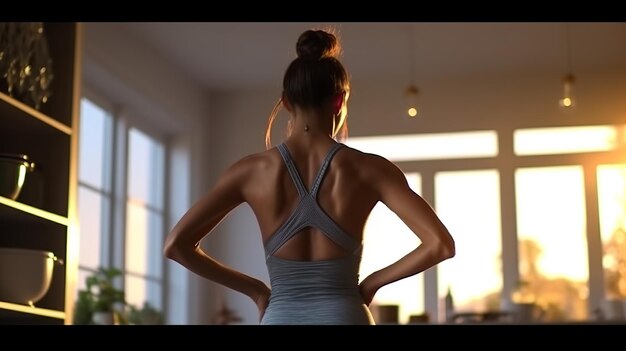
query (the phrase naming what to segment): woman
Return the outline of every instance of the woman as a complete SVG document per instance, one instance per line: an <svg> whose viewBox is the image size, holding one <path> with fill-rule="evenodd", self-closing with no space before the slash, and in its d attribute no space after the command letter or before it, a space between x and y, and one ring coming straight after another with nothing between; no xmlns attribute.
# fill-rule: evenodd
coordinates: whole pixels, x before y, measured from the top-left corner
<svg viewBox="0 0 626 351"><path fill-rule="evenodd" d="M375 324L368 307L378 289L393 282L419 273L454 255L455 247L452 237L428 204L410 189L402 172L392 163L382 157L361 152L336 141L339 135L345 136L349 82L347 72L337 58L340 50L337 38L331 33L319 30L308 30L300 35L296 46L298 57L291 62L284 75L282 96L270 117L266 134L267 150L241 159L223 173L211 191L188 211L171 231L165 243L165 255L199 275L249 296L258 307L261 324ZM260 227L272 289L263 282L219 263L200 249L199 243L232 209L245 202L252 208ZM417 248L391 265L373 273L358 283L364 225L372 209L380 201L395 212L422 241ZM271 127L281 105L290 113L290 133L286 140L276 147L270 147Z"/></svg>

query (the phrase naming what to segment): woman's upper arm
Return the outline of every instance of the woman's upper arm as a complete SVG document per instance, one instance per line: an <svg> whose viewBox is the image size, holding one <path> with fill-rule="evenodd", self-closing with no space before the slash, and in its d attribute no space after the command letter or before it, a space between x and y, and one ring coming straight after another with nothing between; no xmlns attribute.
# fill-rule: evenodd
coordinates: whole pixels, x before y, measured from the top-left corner
<svg viewBox="0 0 626 351"><path fill-rule="evenodd" d="M212 189L189 209L174 227L171 231L166 242L166 249L173 244L184 246L194 246L205 236L233 209L245 201L243 194L243 189L246 185L250 175L252 165L249 159L244 158L231 166L221 174Z"/></svg>
<svg viewBox="0 0 626 351"><path fill-rule="evenodd" d="M450 245L452 239L447 229L429 204L409 187L405 176L400 169L388 160L382 159L379 171L375 173L379 179L374 183L378 185L379 199L391 210L425 243L436 241L442 241Z"/></svg>

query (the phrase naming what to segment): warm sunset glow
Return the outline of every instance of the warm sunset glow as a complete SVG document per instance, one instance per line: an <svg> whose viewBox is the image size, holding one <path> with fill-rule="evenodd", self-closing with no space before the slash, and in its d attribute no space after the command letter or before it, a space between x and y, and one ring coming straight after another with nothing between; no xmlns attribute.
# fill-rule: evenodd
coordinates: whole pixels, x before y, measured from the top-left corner
<svg viewBox="0 0 626 351"><path fill-rule="evenodd" d="M438 267L438 294L442 300L450 287L456 311L475 311L498 310L500 306L500 293L502 289L501 250L500 194L499 175L497 170L440 172L435 175L435 198L436 210L455 240L457 254L453 259L442 262Z"/></svg>
<svg viewBox="0 0 626 351"><path fill-rule="evenodd" d="M514 131L514 151L516 155L542 155L576 153L606 151L614 150L620 142L618 139L618 127L612 126L577 126L575 127L537 128L529 129L520 129Z"/></svg>
<svg viewBox="0 0 626 351"><path fill-rule="evenodd" d="M369 137L354 137L347 140L346 145L367 153L374 153L382 156L391 161L404 161L484 157L493 157L498 155L498 140L496 131L473 131L471 132L438 133L381 136Z"/></svg>
<svg viewBox="0 0 626 351"><path fill-rule="evenodd" d="M597 175L600 229L604 251L603 259L605 291L606 299L626 299L626 164L615 164L598 166Z"/></svg>
<svg viewBox="0 0 626 351"><path fill-rule="evenodd" d="M537 263L540 271L550 277L565 277L575 280L586 280L588 276L586 237L586 220L582 166L564 166L562 167L528 168L518 169L516 173L516 190L518 214L518 236L520 240L526 238L534 240L546 251Z"/></svg>
<svg viewBox="0 0 626 351"><path fill-rule="evenodd" d="M364 231L364 249L359 274L361 280L373 272L393 263L418 246L420 242L416 235L390 210L384 204L380 203L375 206L368 219ZM383 305L400 305L399 319L401 323L407 323L410 315L424 313L423 275L417 275L389 284L378 291L372 304ZM421 179L418 173L406 174L407 181L412 189L419 194L421 187Z"/></svg>
<svg viewBox="0 0 626 351"><path fill-rule="evenodd" d="M132 235L127 235L126 242L126 260L125 265L127 270L136 273L142 273L147 271L147 261L148 257L147 252L148 248L147 235L149 230L148 225L147 211L141 206L129 202L127 205L127 220L126 233L132 233Z"/></svg>
<svg viewBox="0 0 626 351"><path fill-rule="evenodd" d="M417 116L417 110L414 108L412 107L408 109L408 115L411 117L413 117Z"/></svg>
<svg viewBox="0 0 626 351"><path fill-rule="evenodd" d="M588 264L583 170L581 166L561 166L554 167L520 168L515 173L516 190L517 228L520 278L529 283L538 304L545 308L552 306L552 312L545 318L549 320L585 319L587 314L586 303L587 296Z"/></svg>

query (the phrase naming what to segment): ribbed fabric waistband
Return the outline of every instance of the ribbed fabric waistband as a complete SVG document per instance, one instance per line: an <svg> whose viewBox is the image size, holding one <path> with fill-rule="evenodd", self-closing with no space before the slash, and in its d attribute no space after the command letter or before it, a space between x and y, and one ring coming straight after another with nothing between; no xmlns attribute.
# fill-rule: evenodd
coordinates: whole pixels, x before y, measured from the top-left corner
<svg viewBox="0 0 626 351"><path fill-rule="evenodd" d="M358 285L358 268L361 258L355 254L338 259L317 261L299 261L287 260L272 256L266 260L270 277L272 290L271 301L290 300L302 300L333 296L359 296Z"/></svg>

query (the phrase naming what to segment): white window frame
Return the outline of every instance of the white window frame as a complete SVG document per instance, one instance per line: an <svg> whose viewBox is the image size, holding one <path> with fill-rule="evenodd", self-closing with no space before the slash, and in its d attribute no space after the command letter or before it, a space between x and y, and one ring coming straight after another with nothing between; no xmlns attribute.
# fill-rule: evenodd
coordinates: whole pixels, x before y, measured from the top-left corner
<svg viewBox="0 0 626 351"><path fill-rule="evenodd" d="M126 216L128 196L127 192L128 172L127 161L129 157L128 143L131 128L135 128L162 145L164 154L163 167L163 208L158 212L162 219L163 238L166 234L168 213L169 179L169 146L164 135L156 130L146 121L125 111L123 107L114 104L95 89L83 83L81 98L85 98L109 112L113 120L111 134L111 141L110 170L109 214L109 218L105 219L106 223L102 229L101 244L101 256L100 265L104 267L115 267L122 271L124 277L116 282L119 288L124 288L126 272L125 268ZM159 283L161 291L161 311L167 321L168 291L167 287L168 273L164 257L161 261L162 276ZM153 278L129 273L133 276L156 282ZM85 186L92 190L98 190L87 184ZM152 253L162 256L162 252ZM85 185L79 181L79 186Z"/></svg>
<svg viewBox="0 0 626 351"><path fill-rule="evenodd" d="M604 255L600 230L597 185L597 166L609 164L624 164L624 154L626 154L626 128L621 124L614 124L618 131L616 148L608 151L542 155L515 155L514 150L514 128L496 128L498 143L498 154L494 157L459 159L438 159L393 161L405 173L421 173L422 196L432 207L436 209L434 183L435 173L442 171L465 171L495 169L500 173L500 196L502 236L502 303L511 305L511 297L517 286L519 271L515 185L515 170L519 168L570 165L579 165L583 167L585 191L586 224L589 270L588 286L589 290L587 309L589 319L593 318L593 312L601 308L605 297L604 272L602 261ZM429 314L432 323L440 322L440 307L443 298L439 295L437 272L437 265L424 272L424 311ZM579 127L595 126L586 124ZM533 128L544 128L541 126L533 126ZM456 130L453 132L464 132L464 130Z"/></svg>

